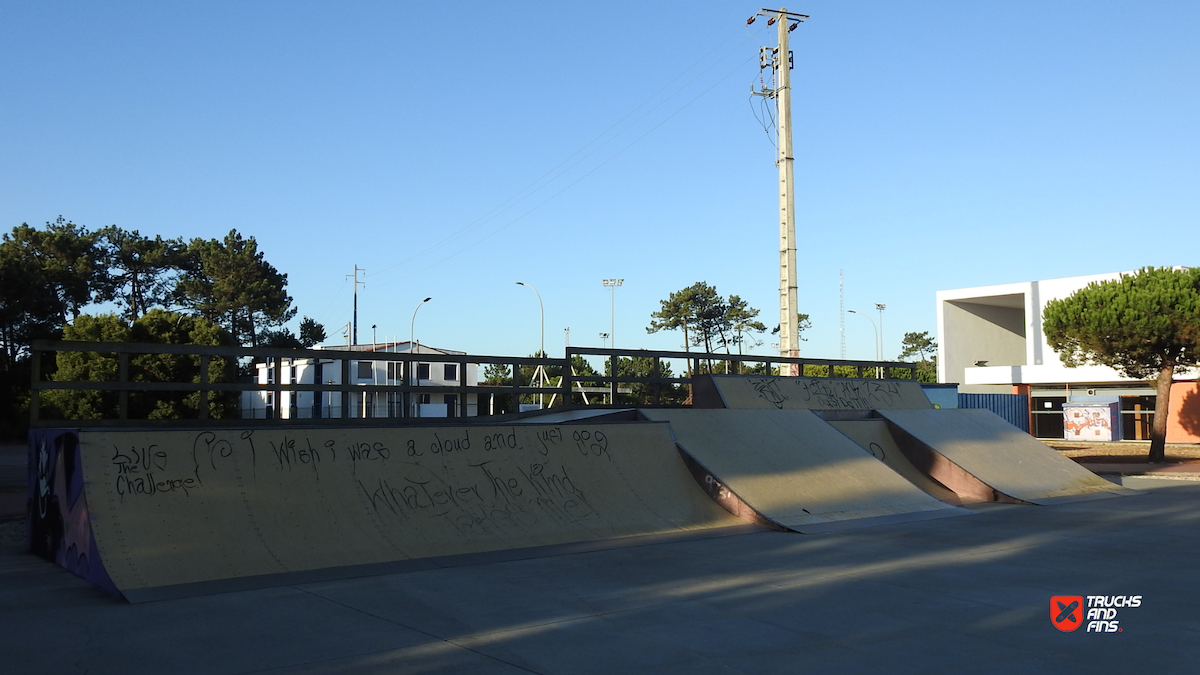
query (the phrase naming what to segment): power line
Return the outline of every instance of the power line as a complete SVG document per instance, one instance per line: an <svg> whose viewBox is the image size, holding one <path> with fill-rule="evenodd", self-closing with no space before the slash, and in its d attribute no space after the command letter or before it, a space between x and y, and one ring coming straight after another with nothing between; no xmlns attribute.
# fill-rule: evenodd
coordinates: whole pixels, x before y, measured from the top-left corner
<svg viewBox="0 0 1200 675"><path fill-rule="evenodd" d="M733 54L737 52L743 44L757 36L749 31L744 39L736 44L714 61L642 114L625 125L608 139L595 145L600 140L698 66L735 36L743 28L739 28L727 36L715 46L648 97L557 165L504 201L467 225L436 242L389 266L381 269L371 276L375 277L399 267L488 223L527 199L577 166L650 115ZM468 246L474 246L521 219L563 192L564 188L501 228ZM642 135L566 187L571 187L646 136ZM651 128L652 132L694 102L695 98ZM717 80L713 86L728 78L730 73ZM467 249L457 250L454 256ZM700 96L712 89L711 85Z"/></svg>
<svg viewBox="0 0 1200 675"><path fill-rule="evenodd" d="M392 280L386 283L395 283L410 278L435 267L483 243L524 218L559 196L603 167L659 128L701 98L718 85L731 76L744 65L756 57L752 57L740 63L732 70L657 124L610 156L598 165L530 209L478 240L461 248L454 252L424 267Z"/></svg>

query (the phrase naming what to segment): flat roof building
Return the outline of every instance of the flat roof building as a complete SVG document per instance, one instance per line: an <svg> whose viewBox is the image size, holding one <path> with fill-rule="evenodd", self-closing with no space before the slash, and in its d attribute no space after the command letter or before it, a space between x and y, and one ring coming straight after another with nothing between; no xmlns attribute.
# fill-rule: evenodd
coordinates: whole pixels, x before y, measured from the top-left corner
<svg viewBox="0 0 1200 675"><path fill-rule="evenodd" d="M958 383L961 394L1015 393L1030 396L1032 434L1045 438L1063 438L1063 405L1067 403L1120 403L1121 438L1138 440L1148 438L1156 394L1153 382L1131 379L1106 366L1066 367L1058 354L1049 346L1042 329L1044 308L1049 301L1069 296L1093 282L1115 280L1134 271L938 291L936 295L938 337L938 378L940 383ZM1200 442L1200 429L1190 430L1180 426L1180 406L1193 406L1200 412L1200 392L1197 388L1195 371L1177 370L1171 398L1172 420L1168 442Z"/></svg>

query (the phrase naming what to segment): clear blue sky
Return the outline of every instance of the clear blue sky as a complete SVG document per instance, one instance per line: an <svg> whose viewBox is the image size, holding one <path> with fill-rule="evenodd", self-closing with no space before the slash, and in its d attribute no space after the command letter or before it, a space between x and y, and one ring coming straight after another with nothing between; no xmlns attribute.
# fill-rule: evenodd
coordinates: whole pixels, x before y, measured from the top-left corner
<svg viewBox="0 0 1200 675"><path fill-rule="evenodd" d="M762 5L721 2L602 3L208 2L7 2L0 6L0 148L0 227L43 223L60 215L95 229L110 224L171 237L220 237L232 227L256 238L269 261L286 274L299 311L324 323L335 342L351 313L350 273L355 265L367 269L359 299L360 342L394 335L407 340L413 308L430 295L416 322L421 342L477 353L526 354L537 349L537 299L515 281L536 285L545 301L547 349L561 355L565 326L575 345L598 345L609 324L608 276L626 279L616 295L617 346L677 349L679 334L645 334L650 314L669 293L701 279L749 300L770 327L778 323L776 175L771 144L755 117L748 91L758 77L757 48L775 41L763 19L747 30L744 20ZM788 8L813 16L793 33L800 304L813 320L802 354L838 357L838 270L844 269L846 307L865 311L885 302L885 356L895 357L903 331L935 331L934 292L943 289L1134 269L1144 265L1197 265L1200 219L1200 2L837 2L815 0ZM873 358L874 332L862 317L846 316L849 358Z"/></svg>

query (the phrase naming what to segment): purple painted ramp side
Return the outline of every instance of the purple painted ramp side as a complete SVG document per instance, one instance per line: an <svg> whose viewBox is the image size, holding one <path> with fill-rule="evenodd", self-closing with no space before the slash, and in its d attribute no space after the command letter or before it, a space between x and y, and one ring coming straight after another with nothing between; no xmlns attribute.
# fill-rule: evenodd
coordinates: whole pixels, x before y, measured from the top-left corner
<svg viewBox="0 0 1200 675"><path fill-rule="evenodd" d="M77 431L62 429L32 429L29 433L27 500L27 544L30 551L53 562L116 596L121 596L104 567L92 529L82 469L82 459Z"/></svg>

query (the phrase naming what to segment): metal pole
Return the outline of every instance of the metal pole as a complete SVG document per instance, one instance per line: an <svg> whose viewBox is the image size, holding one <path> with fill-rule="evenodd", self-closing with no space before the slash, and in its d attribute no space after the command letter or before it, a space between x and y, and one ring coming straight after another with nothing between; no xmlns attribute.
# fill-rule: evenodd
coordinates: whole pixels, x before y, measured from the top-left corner
<svg viewBox="0 0 1200 675"><path fill-rule="evenodd" d="M540 294L534 286L521 282L516 282L516 284L529 288L534 291L539 303L540 319L540 353L543 357L545 356L544 343L544 308Z"/></svg>
<svg viewBox="0 0 1200 675"><path fill-rule="evenodd" d="M603 279L602 284L610 290L610 327L609 336L611 340L611 347L615 350L615 289L623 284L624 279Z"/></svg>
<svg viewBox="0 0 1200 675"><path fill-rule="evenodd" d="M534 291L539 303L540 321L540 340L539 357L545 359L546 355L544 348L544 308L540 294L534 286L521 282L515 282L519 285L529 288ZM537 369L539 390L546 382L547 376L544 369L544 365L539 365ZM539 406L544 407L544 395L539 392Z"/></svg>
<svg viewBox="0 0 1200 675"><path fill-rule="evenodd" d="M432 299L427 297L419 303L414 310L410 324L410 336L409 353L412 354L414 349L414 336L415 318L421 306ZM409 360L408 364L409 370L409 379L411 386L418 383L415 379L415 375L416 361ZM416 412L416 402L411 402L412 410ZM412 397L410 392L410 402Z"/></svg>
<svg viewBox="0 0 1200 675"><path fill-rule="evenodd" d="M875 336L876 356L876 361L882 361L880 354L879 338L880 334L874 320L871 319L867 314L855 311L856 310L847 310L848 312L862 316L870 322L873 328ZM876 365L876 372L879 376L879 367Z"/></svg>
<svg viewBox="0 0 1200 675"><path fill-rule="evenodd" d="M884 326L882 313L886 308L886 304L879 303L875 303L875 306L879 314L879 360L882 361L884 352Z"/></svg>

